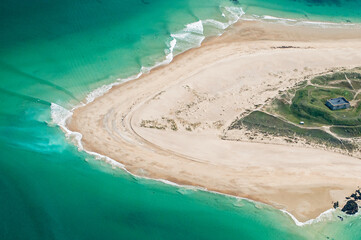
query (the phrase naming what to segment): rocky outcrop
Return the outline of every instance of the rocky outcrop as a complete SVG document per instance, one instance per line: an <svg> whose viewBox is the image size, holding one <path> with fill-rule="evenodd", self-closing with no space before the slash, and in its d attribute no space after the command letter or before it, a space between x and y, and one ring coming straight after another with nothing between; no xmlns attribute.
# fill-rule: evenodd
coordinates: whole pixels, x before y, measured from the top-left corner
<svg viewBox="0 0 361 240"><path fill-rule="evenodd" d="M352 215L358 212L359 207L357 202L361 200L361 190L359 187L356 191L349 196L345 197L345 198L347 201L343 208L340 210L347 214ZM339 202L335 202L334 201L333 206L335 209L339 207ZM339 218L342 220L344 219Z"/></svg>
<svg viewBox="0 0 361 240"><path fill-rule="evenodd" d="M361 193L360 189L357 189L353 194L352 193L348 199L353 199L355 201L361 200Z"/></svg>
<svg viewBox="0 0 361 240"><path fill-rule="evenodd" d="M348 200L346 204L342 209L342 211L346 213L347 214L353 215L354 214L358 212L358 205L355 200Z"/></svg>

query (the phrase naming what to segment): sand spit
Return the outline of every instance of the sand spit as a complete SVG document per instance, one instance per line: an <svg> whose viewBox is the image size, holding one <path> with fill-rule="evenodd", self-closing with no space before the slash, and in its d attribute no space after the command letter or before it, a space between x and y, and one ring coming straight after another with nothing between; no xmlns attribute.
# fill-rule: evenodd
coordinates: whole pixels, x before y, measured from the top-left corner
<svg viewBox="0 0 361 240"><path fill-rule="evenodd" d="M256 143L244 141L228 141L220 139L224 131L236 117L248 110L257 109L270 99L277 95L279 91L289 88L313 75L341 68L352 68L361 65L361 29L324 28L297 26L290 26L252 21L246 21L235 25L222 36L208 40L199 48L188 51L178 56L169 65L155 69L138 79L114 87L108 93L83 107L76 109L67 126L70 130L82 133L82 143L85 149L107 156L120 162L128 170L136 175L158 179L163 179L177 183L202 187L214 191L252 199L289 211L301 222L314 218L331 207L333 201L344 202L344 197L348 195L361 184L361 163L360 159L321 149L266 143Z"/></svg>

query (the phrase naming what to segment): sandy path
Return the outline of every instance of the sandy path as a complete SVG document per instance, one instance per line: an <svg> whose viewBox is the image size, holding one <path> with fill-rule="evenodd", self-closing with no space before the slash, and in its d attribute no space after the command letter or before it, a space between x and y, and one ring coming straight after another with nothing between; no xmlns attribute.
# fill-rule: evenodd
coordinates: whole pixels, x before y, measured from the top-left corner
<svg viewBox="0 0 361 240"><path fill-rule="evenodd" d="M308 76L341 67L353 67L361 65L361 34L360 30L334 29L322 29L299 27L288 27L256 22L247 22L239 24L219 38L208 41L200 48L189 51L179 56L169 65L157 69L135 81L129 82L114 88L110 92L84 107L77 109L68 125L71 130L81 132L83 136L83 143L86 149L108 156L124 164L128 170L137 175L165 179L181 184L200 186L215 191L253 199L270 204L276 207L286 209L302 221L314 218L332 206L332 201L341 200L361 184L361 160L324 150L272 144L227 141L219 139L223 129L246 109L254 109L276 95L280 89L286 89L303 80ZM283 46L292 46L292 48L279 48Z"/></svg>

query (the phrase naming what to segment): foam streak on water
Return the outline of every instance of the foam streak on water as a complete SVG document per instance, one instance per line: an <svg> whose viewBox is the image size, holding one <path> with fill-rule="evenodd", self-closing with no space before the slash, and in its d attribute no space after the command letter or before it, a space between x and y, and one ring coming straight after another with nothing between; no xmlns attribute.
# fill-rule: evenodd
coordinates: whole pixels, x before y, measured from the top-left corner
<svg viewBox="0 0 361 240"><path fill-rule="evenodd" d="M360 24L348 23L325 22L315 21L302 20L298 20L294 19L277 17L266 15L261 16L253 14L254 15L244 15L241 20L255 21L255 20L267 22L280 24L284 24L290 26L304 26L320 28L326 28L330 27L335 28L344 28L346 27L351 28L355 28L359 29L361 27Z"/></svg>

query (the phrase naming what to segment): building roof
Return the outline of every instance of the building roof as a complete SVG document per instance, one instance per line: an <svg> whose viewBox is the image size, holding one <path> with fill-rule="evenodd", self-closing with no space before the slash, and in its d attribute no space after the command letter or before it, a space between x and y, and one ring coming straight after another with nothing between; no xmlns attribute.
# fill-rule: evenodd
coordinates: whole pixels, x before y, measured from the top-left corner
<svg viewBox="0 0 361 240"><path fill-rule="evenodd" d="M327 100L327 102L328 102L334 106L342 105L350 103L343 97L337 97L339 98L335 98Z"/></svg>

